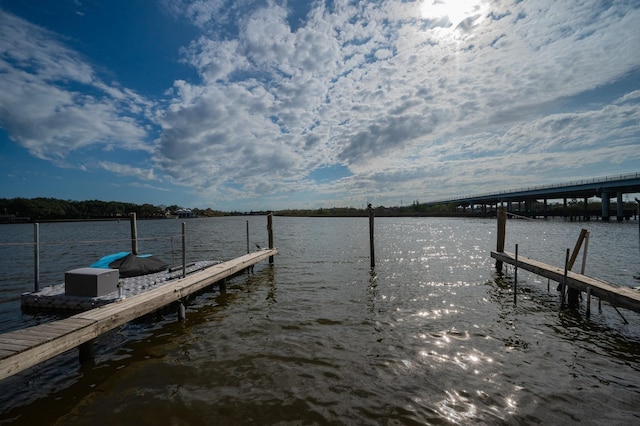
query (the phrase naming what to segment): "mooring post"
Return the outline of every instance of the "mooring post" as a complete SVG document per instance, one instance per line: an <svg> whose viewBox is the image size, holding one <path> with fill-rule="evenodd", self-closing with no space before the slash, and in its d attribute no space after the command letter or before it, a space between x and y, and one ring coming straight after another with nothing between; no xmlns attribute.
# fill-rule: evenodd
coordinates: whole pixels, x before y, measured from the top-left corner
<svg viewBox="0 0 640 426"><path fill-rule="evenodd" d="M181 237L182 241L182 277L184 278L186 275L186 223L182 221L182 233Z"/></svg>
<svg viewBox="0 0 640 426"><path fill-rule="evenodd" d="M506 233L506 224L507 216L505 207L499 207L497 213L497 244L496 251L500 253L504 252ZM495 267L497 271L502 273L503 262L498 260L497 259Z"/></svg>
<svg viewBox="0 0 640 426"><path fill-rule="evenodd" d="M273 220L272 222L273 215L271 211L269 211L267 217L268 242L268 246L270 250L274 248L273 229ZM269 256L268 261L269 265L274 263L274 256Z"/></svg>
<svg viewBox="0 0 640 426"><path fill-rule="evenodd" d="M516 244L515 247L515 252L514 273L514 284L513 288L514 296L514 305L518 304L517 303L517 283L518 263L518 244Z"/></svg>
<svg viewBox="0 0 640 426"><path fill-rule="evenodd" d="M566 249L565 265L563 277L563 280L561 288L561 307L564 307L565 303L565 298L567 283L568 268L569 264L570 253L570 249Z"/></svg>
<svg viewBox="0 0 640 426"><path fill-rule="evenodd" d="M369 216L369 228L370 250L370 267L373 268L375 267L375 254L374 231L374 210L371 204L369 202L368 206Z"/></svg>
<svg viewBox="0 0 640 426"><path fill-rule="evenodd" d="M39 223L34 223L34 292L39 292Z"/></svg>
<svg viewBox="0 0 640 426"><path fill-rule="evenodd" d="M247 219L246 224L246 246L247 254L251 253L250 252L250 247L249 228L249 222Z"/></svg>
<svg viewBox="0 0 640 426"><path fill-rule="evenodd" d="M132 253L135 255L139 254L138 253L137 230L137 225L136 214L137 213L134 212L130 213L131 235Z"/></svg>

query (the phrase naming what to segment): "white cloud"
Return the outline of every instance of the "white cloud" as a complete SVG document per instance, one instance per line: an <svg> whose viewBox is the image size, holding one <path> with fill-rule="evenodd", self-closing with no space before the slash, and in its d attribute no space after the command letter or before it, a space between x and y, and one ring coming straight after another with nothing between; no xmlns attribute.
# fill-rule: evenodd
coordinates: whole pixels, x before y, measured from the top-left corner
<svg viewBox="0 0 640 426"><path fill-rule="evenodd" d="M312 193L332 200L374 197L383 203L413 196L423 201L444 196L487 191L501 185L554 181L569 175L590 177L591 169L606 170L638 164L639 86L628 83L630 73L640 73L639 5L615 2L608 5L551 1L522 2L477 0L467 9L430 10L431 1L326 2L299 2L164 0L166 9L180 19L190 21L200 34L181 50L183 62L193 67L200 79L178 78L157 105L130 89L103 82L89 62L68 48L55 35L4 13L1 18L0 57L0 123L14 139L40 157L62 161L70 151L91 147L149 150L154 170L103 162L105 170L149 180L169 178L211 200L287 199L291 194ZM341 164L354 174L331 183L319 184L308 176L314 169ZM155 134L142 124L158 126ZM617 95L605 94L609 86Z"/></svg>
<svg viewBox="0 0 640 426"><path fill-rule="evenodd" d="M80 55L66 47L54 34L7 13L0 11L0 94L0 124L9 134L12 139L29 150L36 157L55 161L62 165L66 164L66 158L69 153L95 144L111 149L115 147L131 150L150 150L145 143L146 132L136 117L142 113L146 114L151 105L130 90L107 85L98 79L93 69Z"/></svg>

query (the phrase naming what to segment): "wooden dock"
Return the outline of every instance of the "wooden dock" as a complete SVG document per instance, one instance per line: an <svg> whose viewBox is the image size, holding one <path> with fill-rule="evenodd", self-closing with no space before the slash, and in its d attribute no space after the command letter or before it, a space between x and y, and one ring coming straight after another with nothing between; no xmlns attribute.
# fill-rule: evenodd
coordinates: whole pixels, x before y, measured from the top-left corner
<svg viewBox="0 0 640 426"><path fill-rule="evenodd" d="M74 348L91 341L102 334L177 301L181 301L185 297L237 273L262 260L273 257L277 252L276 248L257 251L225 262L216 264L187 276L167 283L162 286L131 297L74 315L68 318L6 333L0 335L0 380L15 374Z"/></svg>
<svg viewBox="0 0 640 426"><path fill-rule="evenodd" d="M590 291L590 294L608 302L614 306L631 310L636 312L640 312L640 292L628 287L622 287L613 285L604 281L573 272L567 270L566 285L570 288L585 292ZM534 273L559 283L563 281L565 272L563 268L560 268L522 256L518 256L517 267ZM491 257L501 262L516 265L515 254L506 252L497 252L491 251Z"/></svg>

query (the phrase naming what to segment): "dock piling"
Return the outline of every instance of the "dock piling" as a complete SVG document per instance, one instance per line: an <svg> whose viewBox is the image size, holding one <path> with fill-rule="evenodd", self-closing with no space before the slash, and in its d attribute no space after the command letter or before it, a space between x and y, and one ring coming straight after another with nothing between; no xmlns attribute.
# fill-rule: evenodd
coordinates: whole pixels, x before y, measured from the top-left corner
<svg viewBox="0 0 640 426"><path fill-rule="evenodd" d="M94 348L94 338L83 343L78 346L79 351L78 354L79 358L78 358L81 365L92 365L95 363Z"/></svg>
<svg viewBox="0 0 640 426"><path fill-rule="evenodd" d="M497 243L496 252L504 252L506 233L506 224L507 216L505 207L499 207L497 213ZM497 260L496 261L495 267L498 272L502 272L503 261Z"/></svg>
<svg viewBox="0 0 640 426"><path fill-rule="evenodd" d="M514 274L514 282L513 286L514 298L514 305L518 304L517 303L517 283L518 263L518 244L516 244L515 247L515 253Z"/></svg>
<svg viewBox="0 0 640 426"><path fill-rule="evenodd" d="M370 251L370 267L373 268L375 267L375 254L374 231L374 210L371 204L368 204L369 216L369 229Z"/></svg>
<svg viewBox="0 0 640 426"><path fill-rule="evenodd" d="M181 322L185 322L186 320L186 309L184 304L182 300L181 299L178 303L178 321Z"/></svg>
<svg viewBox="0 0 640 426"><path fill-rule="evenodd" d="M267 217L268 242L268 245L269 249L273 249L274 247L273 230L273 213L269 210ZM274 257L270 256L268 260L269 265L274 263Z"/></svg>
<svg viewBox="0 0 640 426"><path fill-rule="evenodd" d="M39 223L35 222L34 225L34 292L39 292Z"/></svg>
<svg viewBox="0 0 640 426"><path fill-rule="evenodd" d="M186 275L186 223L182 221L182 233L181 237L182 241L182 277L184 278Z"/></svg>
<svg viewBox="0 0 640 426"><path fill-rule="evenodd" d="M570 253L570 249L566 249L565 265L563 278L561 286L561 307L565 307L565 298L567 287L567 278L569 267Z"/></svg>
<svg viewBox="0 0 640 426"><path fill-rule="evenodd" d="M137 255L138 253L137 229L137 223L136 214L137 213L134 212L130 213L131 237L132 251L133 255Z"/></svg>

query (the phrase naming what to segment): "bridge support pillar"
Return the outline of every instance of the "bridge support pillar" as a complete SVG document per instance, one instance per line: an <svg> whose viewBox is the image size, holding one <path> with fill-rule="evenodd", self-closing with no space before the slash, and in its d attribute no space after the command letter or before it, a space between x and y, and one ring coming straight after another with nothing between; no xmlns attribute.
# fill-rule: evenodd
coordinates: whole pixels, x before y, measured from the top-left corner
<svg viewBox="0 0 640 426"><path fill-rule="evenodd" d="M512 201L508 201L507 204L507 210L509 213L513 213L513 210Z"/></svg>
<svg viewBox="0 0 640 426"><path fill-rule="evenodd" d="M564 197L563 202L563 216L566 221L568 214L567 198L565 197Z"/></svg>
<svg viewBox="0 0 640 426"><path fill-rule="evenodd" d="M610 201L608 192L604 191L602 191L601 196L602 214L601 212L603 222L608 222L610 217L609 216Z"/></svg>
<svg viewBox="0 0 640 426"><path fill-rule="evenodd" d="M544 198L543 203L543 211L544 219L546 219L548 218L547 207L548 205L547 200L548 199Z"/></svg>
<svg viewBox="0 0 640 426"><path fill-rule="evenodd" d="M622 192L617 192L617 213L616 217L618 222L622 222L624 219L624 211L623 196Z"/></svg>
<svg viewBox="0 0 640 426"><path fill-rule="evenodd" d="M588 199L586 196L584 199L584 219L585 221L589 221L590 219L588 208Z"/></svg>

